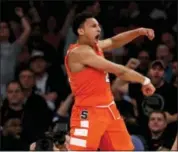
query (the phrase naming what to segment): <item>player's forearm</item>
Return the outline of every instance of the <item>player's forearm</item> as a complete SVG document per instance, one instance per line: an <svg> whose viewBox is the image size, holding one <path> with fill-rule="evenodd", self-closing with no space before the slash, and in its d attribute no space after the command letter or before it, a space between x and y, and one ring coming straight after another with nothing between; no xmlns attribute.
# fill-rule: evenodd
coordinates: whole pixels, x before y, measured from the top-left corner
<svg viewBox="0 0 178 152"><path fill-rule="evenodd" d="M113 90L114 89L118 87L121 87L129 83L126 81L124 81L118 78L116 78L112 85ZM130 59L126 65L126 67L128 67L130 69L134 68L132 67L131 66L131 61L136 61L134 60L136 59ZM132 63L133 63L134 62L132 62Z"/></svg>
<svg viewBox="0 0 178 152"><path fill-rule="evenodd" d="M117 48L121 47L126 44L130 42L136 38L140 36L139 27L138 29L132 30L118 34L115 36L111 38L112 42L112 48Z"/></svg>
<svg viewBox="0 0 178 152"><path fill-rule="evenodd" d="M126 81L134 82L142 84L145 82L145 77L137 72L124 66L120 65L118 65L118 71L116 75L121 79L121 80Z"/></svg>

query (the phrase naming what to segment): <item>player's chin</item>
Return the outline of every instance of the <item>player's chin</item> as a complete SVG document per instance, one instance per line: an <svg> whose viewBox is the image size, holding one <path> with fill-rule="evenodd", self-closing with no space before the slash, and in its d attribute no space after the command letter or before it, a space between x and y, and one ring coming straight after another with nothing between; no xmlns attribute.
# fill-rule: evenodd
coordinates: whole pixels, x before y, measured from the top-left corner
<svg viewBox="0 0 178 152"><path fill-rule="evenodd" d="M99 41L99 39L97 39L96 38L95 43L98 43Z"/></svg>
<svg viewBox="0 0 178 152"><path fill-rule="evenodd" d="M92 43L98 43L100 41L98 39L94 39L93 38Z"/></svg>

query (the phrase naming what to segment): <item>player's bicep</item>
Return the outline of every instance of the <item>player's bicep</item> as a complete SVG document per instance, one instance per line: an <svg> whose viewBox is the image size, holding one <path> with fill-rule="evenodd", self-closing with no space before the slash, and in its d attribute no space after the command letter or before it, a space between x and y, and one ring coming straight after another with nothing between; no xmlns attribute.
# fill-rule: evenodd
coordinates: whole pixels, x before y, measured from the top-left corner
<svg viewBox="0 0 178 152"><path fill-rule="evenodd" d="M113 44L111 39L109 38L107 39L105 39L98 42L99 47L104 51L107 51L112 49L112 44Z"/></svg>
<svg viewBox="0 0 178 152"><path fill-rule="evenodd" d="M100 70L102 70L110 73L114 73L114 74L118 73L119 70L118 65L107 60L100 56L96 55L94 51L93 52L92 48L88 48L86 49L85 47L85 50L78 51L78 56L76 53L76 57L77 57L79 62L84 65L87 66Z"/></svg>

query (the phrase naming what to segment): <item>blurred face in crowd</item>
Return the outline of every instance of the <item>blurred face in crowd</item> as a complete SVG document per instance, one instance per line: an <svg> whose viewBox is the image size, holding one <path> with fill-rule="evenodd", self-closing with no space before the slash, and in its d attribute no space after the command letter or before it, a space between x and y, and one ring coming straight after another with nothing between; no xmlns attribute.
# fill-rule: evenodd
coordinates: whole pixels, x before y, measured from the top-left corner
<svg viewBox="0 0 178 152"><path fill-rule="evenodd" d="M57 25L56 20L54 16L50 16L48 19L47 23L47 27L49 31L54 31Z"/></svg>
<svg viewBox="0 0 178 152"><path fill-rule="evenodd" d="M151 67L148 73L149 76L151 80L154 85L160 84L163 79L164 75L164 69L159 65L153 65L155 66Z"/></svg>
<svg viewBox="0 0 178 152"><path fill-rule="evenodd" d="M140 61L140 67L148 68L149 62L149 54L145 51L144 50L140 52L138 56L138 60Z"/></svg>
<svg viewBox="0 0 178 152"><path fill-rule="evenodd" d="M20 134L22 130L21 125L21 121L18 119L11 119L9 120L5 123L4 131L3 129L4 136L5 135L12 135L18 138L20 137L19 134Z"/></svg>
<svg viewBox="0 0 178 152"><path fill-rule="evenodd" d="M173 49L175 46L175 40L172 34L168 32L164 33L163 33L161 37L162 42L167 45L170 49Z"/></svg>
<svg viewBox="0 0 178 152"><path fill-rule="evenodd" d="M95 18L88 18L81 26L78 30L79 36L84 38L86 40L90 42L88 43L93 43L91 44L98 42L99 38L100 38L101 30L100 26L98 22Z"/></svg>
<svg viewBox="0 0 178 152"><path fill-rule="evenodd" d="M34 60L33 60L30 65L31 68L35 74L40 74L45 72L47 67L47 62L42 58L38 58Z"/></svg>
<svg viewBox="0 0 178 152"><path fill-rule="evenodd" d="M167 66L170 60L170 52L169 48L165 45L159 45L157 48L156 52L156 56L158 60L162 60L164 62L165 66Z"/></svg>
<svg viewBox="0 0 178 152"><path fill-rule="evenodd" d="M131 13L138 9L138 6L136 2L130 2L129 6L128 7L128 11Z"/></svg>
<svg viewBox="0 0 178 152"><path fill-rule="evenodd" d="M162 113L155 113L157 112L153 113L150 115L148 125L151 132L155 133L159 133L163 131L164 131L165 127L166 129L167 124L166 120L163 115Z"/></svg>
<svg viewBox="0 0 178 152"><path fill-rule="evenodd" d="M8 40L8 39L10 35L10 33L8 25L6 22L0 22L0 40Z"/></svg>
<svg viewBox="0 0 178 152"><path fill-rule="evenodd" d="M93 13L93 14L98 15L100 12L100 6L99 2L94 3L92 6L87 7L86 10Z"/></svg>
<svg viewBox="0 0 178 152"><path fill-rule="evenodd" d="M33 43L37 44L42 41L42 32L39 25L35 25L37 26L34 26L32 32L31 33L31 37L33 44L35 44Z"/></svg>
<svg viewBox="0 0 178 152"><path fill-rule="evenodd" d="M174 75L178 74L178 61L174 61L173 63L172 61L172 70Z"/></svg>
<svg viewBox="0 0 178 152"><path fill-rule="evenodd" d="M32 89L33 88L35 84L34 73L32 71L28 70L25 70L21 72L19 76L19 79L21 84L24 89Z"/></svg>
<svg viewBox="0 0 178 152"><path fill-rule="evenodd" d="M7 88L7 97L9 104L13 105L17 105L22 103L23 101L23 96L24 98L23 94L22 89L20 86L20 84L13 82L14 83L10 83Z"/></svg>

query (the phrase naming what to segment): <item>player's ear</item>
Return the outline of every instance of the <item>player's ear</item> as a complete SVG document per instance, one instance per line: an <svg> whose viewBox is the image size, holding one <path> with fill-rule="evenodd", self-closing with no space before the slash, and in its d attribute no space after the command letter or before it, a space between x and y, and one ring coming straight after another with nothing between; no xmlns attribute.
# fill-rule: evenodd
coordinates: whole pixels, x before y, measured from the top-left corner
<svg viewBox="0 0 178 152"><path fill-rule="evenodd" d="M84 35L84 30L81 28L80 27L77 31L79 35Z"/></svg>

